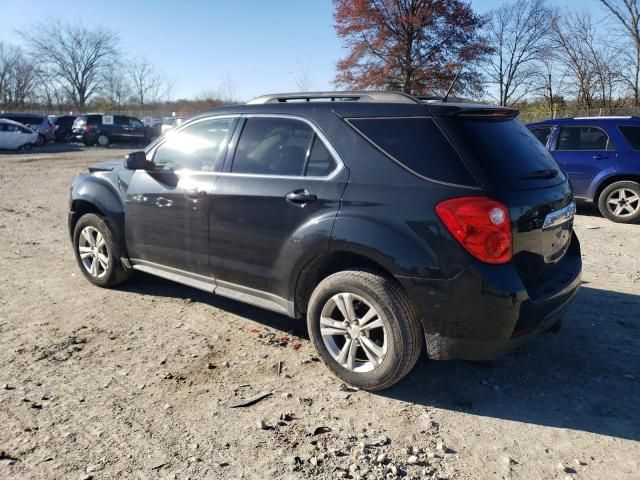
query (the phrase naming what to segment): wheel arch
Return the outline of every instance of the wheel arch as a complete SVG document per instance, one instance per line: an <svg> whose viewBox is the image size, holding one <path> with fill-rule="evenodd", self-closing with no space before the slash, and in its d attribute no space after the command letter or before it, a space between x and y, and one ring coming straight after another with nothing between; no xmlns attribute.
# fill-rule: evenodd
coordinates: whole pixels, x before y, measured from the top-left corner
<svg viewBox="0 0 640 480"><path fill-rule="evenodd" d="M632 181L640 184L640 174L628 174L620 173L609 176L600 181L595 190L593 200L595 204L597 204L600 196L604 189L613 183L620 181Z"/></svg>
<svg viewBox="0 0 640 480"><path fill-rule="evenodd" d="M84 214L93 213L102 217L107 223L117 237L122 253L127 253L126 247L124 223L124 203L116 189L107 178L100 177L90 174L77 177L72 186L70 202L69 223L69 233L72 239L76 223Z"/></svg>
<svg viewBox="0 0 640 480"><path fill-rule="evenodd" d="M317 256L305 265L299 272L294 288L294 303L296 316L301 316L306 313L309 300L314 289L322 280L337 272L352 269L359 269L377 273L392 280L402 287L391 272L378 262L365 255L345 250L331 251L324 254Z"/></svg>

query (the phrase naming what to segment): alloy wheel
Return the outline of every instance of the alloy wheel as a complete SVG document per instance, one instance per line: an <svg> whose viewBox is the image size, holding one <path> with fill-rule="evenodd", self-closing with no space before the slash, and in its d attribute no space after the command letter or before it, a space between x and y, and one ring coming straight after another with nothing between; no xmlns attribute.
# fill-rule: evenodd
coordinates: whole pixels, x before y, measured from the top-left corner
<svg viewBox="0 0 640 480"><path fill-rule="evenodd" d="M83 266L90 275L96 278L101 278L105 276L108 270L109 254L104 237L97 229L91 226L87 226L81 232L78 242L78 250Z"/></svg>
<svg viewBox="0 0 640 480"><path fill-rule="evenodd" d="M626 188L620 188L612 191L607 197L606 204L609 211L614 215L622 218L631 216L637 213L640 208L640 196L630 189Z"/></svg>
<svg viewBox="0 0 640 480"><path fill-rule="evenodd" d="M362 297L352 293L342 292L331 297L325 304L321 312L320 325L320 332L325 346L334 360L347 370L359 373L368 372L378 367L383 361L387 352L387 334L388 328L385 321L374 307Z"/></svg>

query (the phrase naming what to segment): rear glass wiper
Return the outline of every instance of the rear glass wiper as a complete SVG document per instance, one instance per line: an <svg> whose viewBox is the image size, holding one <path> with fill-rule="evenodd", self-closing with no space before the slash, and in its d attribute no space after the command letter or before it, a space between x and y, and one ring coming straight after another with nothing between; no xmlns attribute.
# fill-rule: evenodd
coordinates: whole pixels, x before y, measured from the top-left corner
<svg viewBox="0 0 640 480"><path fill-rule="evenodd" d="M518 179L548 179L555 178L558 174L558 170L554 169L544 169L540 170L534 171L522 176Z"/></svg>

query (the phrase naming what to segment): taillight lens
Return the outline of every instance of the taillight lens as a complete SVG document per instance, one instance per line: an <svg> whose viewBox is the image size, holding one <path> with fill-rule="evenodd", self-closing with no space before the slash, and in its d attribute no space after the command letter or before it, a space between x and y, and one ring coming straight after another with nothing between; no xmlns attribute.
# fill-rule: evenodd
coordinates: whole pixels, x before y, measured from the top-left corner
<svg viewBox="0 0 640 480"><path fill-rule="evenodd" d="M504 204L486 197L462 197L443 201L438 204L435 209L438 216L448 230L469 253L479 260L493 264L500 264L509 262L512 257L512 246L511 223L508 209Z"/></svg>

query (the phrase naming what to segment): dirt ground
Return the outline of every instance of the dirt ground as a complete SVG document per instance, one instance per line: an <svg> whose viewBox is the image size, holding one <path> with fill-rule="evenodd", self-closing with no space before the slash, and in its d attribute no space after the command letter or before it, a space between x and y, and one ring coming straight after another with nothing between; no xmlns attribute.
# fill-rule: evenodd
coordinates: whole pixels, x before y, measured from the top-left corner
<svg viewBox="0 0 640 480"><path fill-rule="evenodd" d="M124 149L50 147L19 155L0 154L0 385L0 478L39 479L268 479L343 478L538 479L640 479L640 225L618 225L602 219L594 212L582 210L575 221L584 256L584 284L559 333L542 336L523 348L491 363L433 362L423 357L409 377L390 390L374 394L346 389L316 358L302 323L140 273L117 290L104 290L87 283L75 264L67 232L68 193L71 179L95 161L123 156ZM251 406L232 408L234 404L262 392L272 393Z"/></svg>

